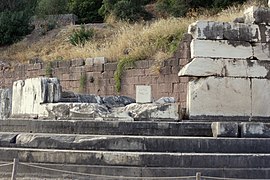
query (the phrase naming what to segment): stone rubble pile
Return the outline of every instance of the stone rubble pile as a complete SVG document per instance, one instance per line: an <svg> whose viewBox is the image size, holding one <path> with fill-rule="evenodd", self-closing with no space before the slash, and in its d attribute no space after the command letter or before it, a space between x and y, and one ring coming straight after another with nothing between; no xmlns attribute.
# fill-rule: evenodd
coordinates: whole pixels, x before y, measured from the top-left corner
<svg viewBox="0 0 270 180"><path fill-rule="evenodd" d="M190 119L242 120L263 119L270 116L270 110L269 106L270 98L270 28L270 9L264 8L251 7L244 12L243 23L227 22L199 21L190 25L188 32L193 38L191 45L191 61L179 72L179 76L194 77L188 84L187 107L187 112Z"/></svg>
<svg viewBox="0 0 270 180"><path fill-rule="evenodd" d="M179 120L178 109L178 105L172 97L165 97L160 99L154 103L138 103L132 98L124 96L110 96L102 97L94 95L88 95L78 94L71 92L63 92L60 82L57 78L50 78L40 77L38 78L33 78L14 82L12 93L10 89L4 90L0 90L0 119L13 118L23 118L46 119L59 119L89 120L93 119L98 120L123 120L127 121L142 120Z"/></svg>

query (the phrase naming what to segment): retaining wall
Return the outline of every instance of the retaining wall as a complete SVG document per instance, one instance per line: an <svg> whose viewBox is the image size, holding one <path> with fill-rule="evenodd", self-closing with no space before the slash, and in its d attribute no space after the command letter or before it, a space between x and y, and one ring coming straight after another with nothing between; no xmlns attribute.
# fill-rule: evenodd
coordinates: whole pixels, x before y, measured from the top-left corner
<svg viewBox="0 0 270 180"><path fill-rule="evenodd" d="M114 73L115 73L117 66L117 62L108 62L104 61L104 58L90 58L86 59L80 59L61 61L54 61L50 64L37 60L32 60L25 64L18 64L10 67L0 66L0 88L12 87L12 83L17 80L42 76L47 76L51 69L52 76L60 79L64 91L72 91L99 95L103 96L112 95L117 95L115 87ZM173 57L163 62L157 67L154 60L147 60L137 61L134 67L125 71L122 77L121 88L121 92L118 94L129 96L135 98L136 90L136 85L151 85L152 89L152 95L155 100L161 97L168 96L175 97L176 101L181 103L181 107L184 108L186 103L187 83L189 78L185 77L178 77L179 70L186 64L187 64L190 58L190 48L191 36L187 35L180 44L178 50ZM85 83L83 82L84 76L86 79Z"/></svg>

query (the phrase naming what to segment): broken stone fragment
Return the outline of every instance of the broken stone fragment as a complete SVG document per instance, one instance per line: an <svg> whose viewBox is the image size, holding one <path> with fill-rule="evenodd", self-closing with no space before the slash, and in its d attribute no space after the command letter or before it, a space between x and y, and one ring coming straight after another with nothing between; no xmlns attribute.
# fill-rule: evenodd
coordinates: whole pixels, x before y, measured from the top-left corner
<svg viewBox="0 0 270 180"><path fill-rule="evenodd" d="M135 103L136 102L135 99L125 96L107 96L102 98L104 105L105 105L110 108L117 107L123 107L129 104Z"/></svg>
<svg viewBox="0 0 270 180"><path fill-rule="evenodd" d="M125 112L129 112L130 116L136 120L142 120L140 121L147 120L179 120L178 108L178 104L174 103L164 104L155 104L151 103L147 104L134 104L136 103L128 105L127 106L121 109L121 111Z"/></svg>
<svg viewBox="0 0 270 180"><path fill-rule="evenodd" d="M213 132L213 137L238 137L239 133L238 132L238 123L232 122L214 122L211 124L212 134Z"/></svg>
<svg viewBox="0 0 270 180"><path fill-rule="evenodd" d="M270 10L267 8L260 7L262 8L260 8L253 6L249 8L244 11L244 13L245 23L262 24L269 24L270 22Z"/></svg>
<svg viewBox="0 0 270 180"><path fill-rule="evenodd" d="M244 77L263 78L267 77L268 73L269 73L270 67L269 68L264 64L256 60L247 60L241 59L243 60L227 59L223 59L201 58L194 58L191 62L184 66L180 71L178 75L180 76L197 77L217 76L228 77Z"/></svg>
<svg viewBox="0 0 270 180"><path fill-rule="evenodd" d="M203 57L216 58L222 58L241 59L245 59L249 58L253 56L253 50L251 44L247 42L234 41L221 40L217 41L209 40L203 40L193 39L191 43L191 58Z"/></svg>
<svg viewBox="0 0 270 180"><path fill-rule="evenodd" d="M106 117L108 113L110 113L106 106L95 103L59 103L55 104L45 104L43 105L46 112L42 114L48 114L47 118L52 119L92 119Z"/></svg>
<svg viewBox="0 0 270 180"><path fill-rule="evenodd" d="M11 113L12 101L12 90L10 89L0 89L0 120L1 120L5 119L9 117Z"/></svg>
<svg viewBox="0 0 270 180"><path fill-rule="evenodd" d="M218 77L209 77L205 78L201 78L197 80L190 81L188 86L187 110L190 119L221 119L223 120L227 118L232 119L238 120L245 119L249 119L251 112L251 83L249 79L243 78L230 78L226 77L222 78Z"/></svg>
<svg viewBox="0 0 270 180"><path fill-rule="evenodd" d="M176 102L174 97L163 97L161 98L156 101L155 102L155 103L162 104L171 103L175 103Z"/></svg>
<svg viewBox="0 0 270 180"><path fill-rule="evenodd" d="M269 123L265 123L249 122L244 122L240 124L241 130L241 137L246 138L270 138L270 125Z"/></svg>

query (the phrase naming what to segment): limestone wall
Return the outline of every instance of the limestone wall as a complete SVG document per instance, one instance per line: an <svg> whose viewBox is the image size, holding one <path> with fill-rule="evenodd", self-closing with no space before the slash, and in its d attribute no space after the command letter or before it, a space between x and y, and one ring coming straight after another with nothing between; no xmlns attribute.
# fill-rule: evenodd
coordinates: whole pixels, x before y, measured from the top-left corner
<svg viewBox="0 0 270 180"><path fill-rule="evenodd" d="M52 75L60 80L64 91L72 91L98 95L102 96L113 95L117 95L115 87L114 73L116 70L117 62L110 62L103 58L89 58L87 59L79 59L63 61L54 61L50 64L37 60L32 60L27 64L17 64L10 66L6 65L2 67L0 65L0 88L12 87L12 83L17 80L23 80L36 77L45 76L51 71ZM122 87L120 94L135 98L136 92L136 85L150 85L152 88L152 93L154 100L158 99L165 96L174 97L177 102L181 102L183 108L186 106L186 93L188 78L185 77L181 78L178 77L178 73L181 67L183 67L188 61L190 56L189 45L191 40L190 36L187 36L180 45L179 49L173 58L169 59L157 66L153 60L144 60L136 62L134 68L126 70L122 77L121 87ZM86 77L85 88L80 85L84 76Z"/></svg>
<svg viewBox="0 0 270 180"><path fill-rule="evenodd" d="M270 99L270 45L270 26L268 25L270 21L270 9L251 7L245 11L244 18L238 18L244 21L240 23L215 22L209 21L199 21L189 26L189 33L193 38L191 45L191 56L192 60L179 72L179 76L184 77L196 77L190 81L188 87L187 106L189 118L192 119L252 120L258 120L267 119L270 115L269 101Z"/></svg>

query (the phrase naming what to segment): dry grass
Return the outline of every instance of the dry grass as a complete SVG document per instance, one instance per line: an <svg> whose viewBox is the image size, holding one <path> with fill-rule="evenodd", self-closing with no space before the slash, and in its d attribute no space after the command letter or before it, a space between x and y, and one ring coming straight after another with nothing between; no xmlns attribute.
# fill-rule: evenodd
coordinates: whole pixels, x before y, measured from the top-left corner
<svg viewBox="0 0 270 180"><path fill-rule="evenodd" d="M35 37L35 39L28 38L7 48L0 50L2 59L26 61L32 58L37 57L47 61L65 59L82 58L102 56L106 57L112 61L116 61L120 58L127 56L137 59L150 58L155 58L160 61L161 57L167 57L171 55L173 47L171 49L169 42L175 40L179 41L181 37L187 30L188 25L197 20L231 21L238 17L242 17L244 9L251 5L258 5L257 1L251 1L243 5L235 5L213 16L210 11L204 11L204 15L200 15L200 11L190 11L188 18L176 18L160 19L150 23L141 23L131 24L120 22L110 25L105 28L95 28L96 34L93 40L87 43L84 48L72 46L68 41L68 37L72 32L75 27L70 26L62 29L56 29L43 36ZM110 21L112 22L113 17Z"/></svg>

